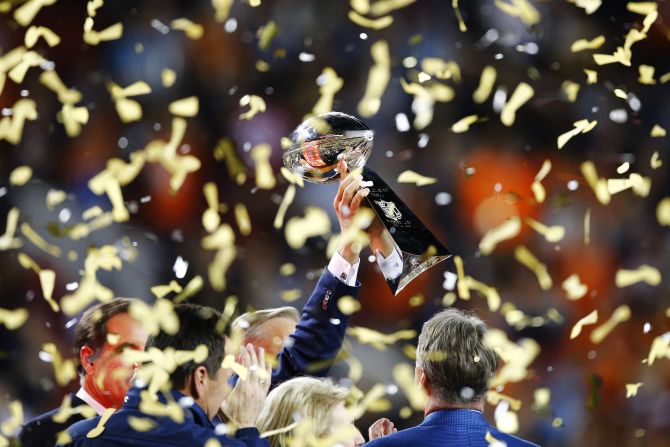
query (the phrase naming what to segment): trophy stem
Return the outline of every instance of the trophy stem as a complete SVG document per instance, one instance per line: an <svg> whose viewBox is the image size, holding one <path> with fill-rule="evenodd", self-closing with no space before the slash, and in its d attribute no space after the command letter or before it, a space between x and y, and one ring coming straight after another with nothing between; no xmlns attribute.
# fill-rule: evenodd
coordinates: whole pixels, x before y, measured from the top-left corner
<svg viewBox="0 0 670 447"><path fill-rule="evenodd" d="M452 256L446 248L397 195L373 170L364 165L362 174L364 181L373 182L367 197L368 202L378 218L382 232L376 241L390 241L400 256L400 265L387 265L383 261L378 263L393 294L397 295L408 284L422 273L442 261ZM372 249L376 252L376 246L383 247L383 242L374 243L373 237Z"/></svg>

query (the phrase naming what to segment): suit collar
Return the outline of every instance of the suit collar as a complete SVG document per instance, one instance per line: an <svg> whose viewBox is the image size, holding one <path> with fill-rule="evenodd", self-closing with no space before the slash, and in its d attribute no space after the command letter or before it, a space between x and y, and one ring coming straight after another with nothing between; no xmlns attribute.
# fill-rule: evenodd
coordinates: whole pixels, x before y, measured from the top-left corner
<svg viewBox="0 0 670 447"><path fill-rule="evenodd" d="M479 410L463 409L441 409L433 412L427 415L421 425L426 426L460 425L475 426L489 426L483 414Z"/></svg>
<svg viewBox="0 0 670 447"><path fill-rule="evenodd" d="M214 425L200 405L194 402L192 398L172 388L169 393L171 401L179 403L183 408L185 421L191 421L200 426L213 429ZM139 409L141 398L141 393L147 389L134 386L127 393L124 404L122 408L133 409ZM168 399L164 393L159 392L157 396L159 401L164 404L168 402Z"/></svg>

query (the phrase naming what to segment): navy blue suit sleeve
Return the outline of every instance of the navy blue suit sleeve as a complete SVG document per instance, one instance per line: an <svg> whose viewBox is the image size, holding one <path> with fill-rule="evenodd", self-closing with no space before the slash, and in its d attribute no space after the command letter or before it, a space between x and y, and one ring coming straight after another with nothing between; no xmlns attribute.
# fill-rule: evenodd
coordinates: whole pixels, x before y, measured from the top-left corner
<svg viewBox="0 0 670 447"><path fill-rule="evenodd" d="M266 439L261 439L259 431L254 427L248 428L242 428L237 430L235 434L235 438L243 442L245 446L250 447L269 447L269 441Z"/></svg>
<svg viewBox="0 0 670 447"><path fill-rule="evenodd" d="M325 268L312 294L304 307L295 331L290 337L286 347L278 354L278 367L273 371L272 382L272 387L291 378L304 375L325 376L333 363L342 345L349 317L341 312L338 306L338 301L345 296L356 297L360 287L360 283L353 287L347 285L334 276Z"/></svg>

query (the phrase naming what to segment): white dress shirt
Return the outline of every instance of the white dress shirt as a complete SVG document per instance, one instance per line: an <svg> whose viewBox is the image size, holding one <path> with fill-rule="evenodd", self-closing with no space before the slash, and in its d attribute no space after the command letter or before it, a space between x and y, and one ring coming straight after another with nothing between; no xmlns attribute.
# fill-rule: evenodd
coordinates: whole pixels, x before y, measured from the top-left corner
<svg viewBox="0 0 670 447"><path fill-rule="evenodd" d="M76 394L76 396L85 402L90 406L96 411L98 415L102 415L105 412L106 408L98 402L82 387L81 387Z"/></svg>

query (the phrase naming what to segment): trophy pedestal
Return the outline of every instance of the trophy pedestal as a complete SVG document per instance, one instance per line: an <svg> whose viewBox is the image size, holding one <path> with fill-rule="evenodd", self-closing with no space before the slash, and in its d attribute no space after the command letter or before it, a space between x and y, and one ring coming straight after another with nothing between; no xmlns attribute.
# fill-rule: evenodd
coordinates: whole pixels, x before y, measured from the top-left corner
<svg viewBox="0 0 670 447"><path fill-rule="evenodd" d="M452 256L450 252L435 237L409 208L383 180L372 170L365 165L362 173L364 181L373 182L366 200L377 216L376 222L372 224L372 233L377 235L372 237L371 245L373 252L380 251L383 255L382 247L388 247L390 242L400 257L399 265L385 265L378 263L393 294L397 295L409 282L428 269Z"/></svg>

